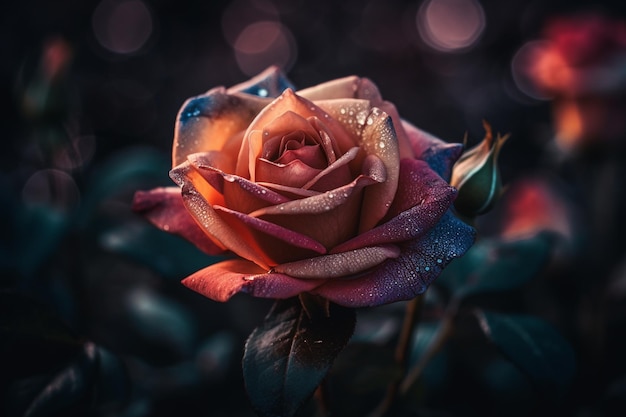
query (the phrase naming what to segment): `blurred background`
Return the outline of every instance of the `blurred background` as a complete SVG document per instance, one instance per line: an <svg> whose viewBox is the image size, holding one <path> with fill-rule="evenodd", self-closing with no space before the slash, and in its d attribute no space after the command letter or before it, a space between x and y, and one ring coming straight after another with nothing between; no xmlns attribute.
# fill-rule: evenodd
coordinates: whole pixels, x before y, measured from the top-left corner
<svg viewBox="0 0 626 417"><path fill-rule="evenodd" d="M240 358L246 336L262 319L271 303L240 296L222 305L193 294L179 284L180 279L212 261L189 244L151 228L129 210L134 190L172 184L168 177L173 129L178 109L186 99L219 85L234 86L272 65L281 65L294 85L302 87L353 74L372 78L386 99L395 103L403 118L447 141L476 144L484 137L483 119L497 132L512 134L500 157L503 182L511 187L500 209L480 220L482 234L497 236L552 228L564 238L548 270L525 288L512 305L520 311L539 315L557 327L578 353L578 373L559 411L572 416L618 415L626 400L626 368L623 356L626 315L626 268L623 238L624 174L626 55L626 5L623 1L367 0L328 1L249 0L188 2L164 0L40 1L12 2L0 16L0 103L2 150L0 154L1 276L0 415L62 415L156 416L178 414L204 416L252 415L241 382ZM506 394L504 400L485 405L485 398L500 395L491 384L470 393L448 386L448 400L456 403L453 412L434 399L414 415L527 415L544 402ZM565 51L555 73L549 63L536 67L549 40ZM578 16L574 24L559 24L558 18ZM521 407L502 411L509 399ZM383 311L395 318L395 309Z"/></svg>

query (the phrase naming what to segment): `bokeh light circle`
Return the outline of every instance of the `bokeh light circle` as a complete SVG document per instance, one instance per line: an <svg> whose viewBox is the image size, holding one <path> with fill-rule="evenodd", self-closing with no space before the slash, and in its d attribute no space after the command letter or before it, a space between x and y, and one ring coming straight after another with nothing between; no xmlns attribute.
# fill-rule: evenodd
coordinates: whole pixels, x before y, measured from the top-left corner
<svg viewBox="0 0 626 417"><path fill-rule="evenodd" d="M292 67L297 55L297 50L294 38L290 31L281 23L274 21L260 21L248 25L241 31L234 44L234 48L236 60L242 72L249 76L255 75L272 65L276 65L287 71Z"/></svg>
<svg viewBox="0 0 626 417"><path fill-rule="evenodd" d="M22 200L27 205L43 205L57 208L63 211L68 211L74 208L79 204L80 198L80 192L73 178L68 174L60 170L54 169L45 169L35 172L27 181L22 190Z"/></svg>
<svg viewBox="0 0 626 417"><path fill-rule="evenodd" d="M139 51L148 41L152 35L154 26L152 14L145 3L140 0L103 0L96 8L92 17L92 27L96 38L102 47L114 53L121 54L131 54Z"/></svg>
<svg viewBox="0 0 626 417"><path fill-rule="evenodd" d="M544 41L531 41L524 44L515 54L511 62L511 71L514 82L519 91L534 99L543 100L547 100L553 98L548 94L540 90L533 79L533 71L538 71L534 66L537 61L538 54L547 47L548 43Z"/></svg>
<svg viewBox="0 0 626 417"><path fill-rule="evenodd" d="M419 8L416 19L417 28L421 38L427 45L439 51L446 52L459 52L467 50L475 45L484 31L486 24L485 12L477 0L427 0Z"/></svg>

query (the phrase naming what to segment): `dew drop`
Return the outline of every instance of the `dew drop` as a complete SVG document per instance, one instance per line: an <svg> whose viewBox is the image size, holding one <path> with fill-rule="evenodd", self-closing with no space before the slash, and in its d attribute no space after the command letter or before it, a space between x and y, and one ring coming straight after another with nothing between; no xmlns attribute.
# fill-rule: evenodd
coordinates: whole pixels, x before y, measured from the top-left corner
<svg viewBox="0 0 626 417"><path fill-rule="evenodd" d="M356 115L356 119L357 121L360 125L364 125L367 117L366 112L362 111Z"/></svg>
<svg viewBox="0 0 626 417"><path fill-rule="evenodd" d="M346 114L346 110L345 108L341 108L340 111L340 113L343 114L341 115Z"/></svg>
<svg viewBox="0 0 626 417"><path fill-rule="evenodd" d="M267 89L263 88L259 88L258 93L259 96L262 97L267 97L269 93Z"/></svg>

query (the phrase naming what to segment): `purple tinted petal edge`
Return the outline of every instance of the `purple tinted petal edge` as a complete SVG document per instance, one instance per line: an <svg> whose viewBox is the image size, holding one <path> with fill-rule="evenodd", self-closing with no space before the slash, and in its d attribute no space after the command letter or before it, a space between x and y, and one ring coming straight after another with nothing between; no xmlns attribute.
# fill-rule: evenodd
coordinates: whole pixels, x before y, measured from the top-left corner
<svg viewBox="0 0 626 417"><path fill-rule="evenodd" d="M425 236L401 246L402 252L398 258L387 260L370 273L349 279L329 281L312 292L343 306L352 307L376 306L404 300L409 300L424 292L428 287L439 275L445 266L454 259L462 256L473 244L475 237L475 229L461 221L448 211L437 225Z"/></svg>

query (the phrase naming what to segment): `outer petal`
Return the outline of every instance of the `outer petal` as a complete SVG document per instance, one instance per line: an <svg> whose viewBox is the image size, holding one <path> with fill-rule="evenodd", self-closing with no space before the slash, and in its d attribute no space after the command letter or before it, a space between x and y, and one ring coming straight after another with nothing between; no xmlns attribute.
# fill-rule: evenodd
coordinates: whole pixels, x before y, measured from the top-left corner
<svg viewBox="0 0 626 417"><path fill-rule="evenodd" d="M278 97L286 88L295 89L291 82L286 77L279 67L275 66L271 66L264 71L253 78L243 83L238 84L232 87L227 90L228 93L240 92L255 95L261 97Z"/></svg>
<svg viewBox="0 0 626 417"><path fill-rule="evenodd" d="M254 250L244 238L233 230L215 211L205 197L213 188L190 163L184 163L169 172L174 181L182 187L182 198L185 206L206 234L219 243L241 257L249 260L264 268L269 269L270 260L261 253Z"/></svg>
<svg viewBox="0 0 626 417"><path fill-rule="evenodd" d="M401 121L417 159L425 160L431 167L436 172L446 181L450 180L453 165L461 155L463 151L463 145L459 143L448 143L441 140L428 133L421 130L406 121Z"/></svg>
<svg viewBox="0 0 626 417"><path fill-rule="evenodd" d="M448 209L456 196L456 190L445 182L422 161L409 159L401 160L400 178L397 195L389 211L390 220L332 249L331 253L336 253L368 246L412 240L420 237L429 230L434 227Z"/></svg>
<svg viewBox="0 0 626 417"><path fill-rule="evenodd" d="M148 191L140 191L136 192L132 204L133 210L145 216L149 221L162 230L179 235L193 243L201 250L212 255L218 254L224 252L225 248L218 242L213 240L206 234L189 213L185 207L182 199L180 189L176 187L168 187L166 188L158 188Z"/></svg>
<svg viewBox="0 0 626 417"><path fill-rule="evenodd" d="M402 127L402 123L398 111L392 103L383 100L381 95L377 87L370 79L353 76L343 78L330 81L305 89L298 91L299 95L313 101L317 104L321 100L344 99L359 99L369 101L372 107L377 107L384 111L391 116L398 137L400 153L401 157L406 158L414 157L414 155Z"/></svg>
<svg viewBox="0 0 626 417"><path fill-rule="evenodd" d="M437 225L424 237L402 246L402 254L397 258L388 260L379 267L368 273L353 279L331 280L311 292L319 295L341 305L355 307L375 306L403 300L408 300L425 291L430 284L440 273L443 268L452 260L463 255L473 243L475 235L474 229L464 223L448 212Z"/></svg>
<svg viewBox="0 0 626 417"><path fill-rule="evenodd" d="M211 265L185 278L182 283L189 288L207 297L220 302L226 301L238 292L245 292L257 297L272 298L288 298L311 290L324 281L318 280L300 280L284 274L271 273L248 261L238 259L229 260Z"/></svg>
<svg viewBox="0 0 626 417"><path fill-rule="evenodd" d="M400 255L400 250L397 246L389 245L384 246L368 247L335 254L319 256L289 263L277 265L274 269L275 272L284 273L297 278L314 279L328 279L348 276L363 272L380 264L387 259L391 258L395 258Z"/></svg>
<svg viewBox="0 0 626 417"><path fill-rule="evenodd" d="M359 145L367 155L375 155L382 160L387 170L387 180L383 183L367 189L363 206L368 208L362 212L359 230L363 232L372 228L385 216L395 196L398 182L400 153L398 138L391 119L388 114L375 107L370 107L370 103L366 100L344 99L317 102L323 108L333 117L343 124L354 135L359 138Z"/></svg>
<svg viewBox="0 0 626 417"><path fill-rule="evenodd" d="M319 84L315 86L297 91L299 95L313 101L320 100L350 98L356 98L371 101L376 105L380 102L382 102L382 98L378 89L369 79L356 76L350 76L333 80Z"/></svg>
<svg viewBox="0 0 626 417"><path fill-rule="evenodd" d="M223 87L218 87L202 95L187 100L180 110L176 123L173 150L173 167L184 162L189 154L214 150L221 150L230 137L245 130L256 116L272 100L257 97L246 94L228 94Z"/></svg>

